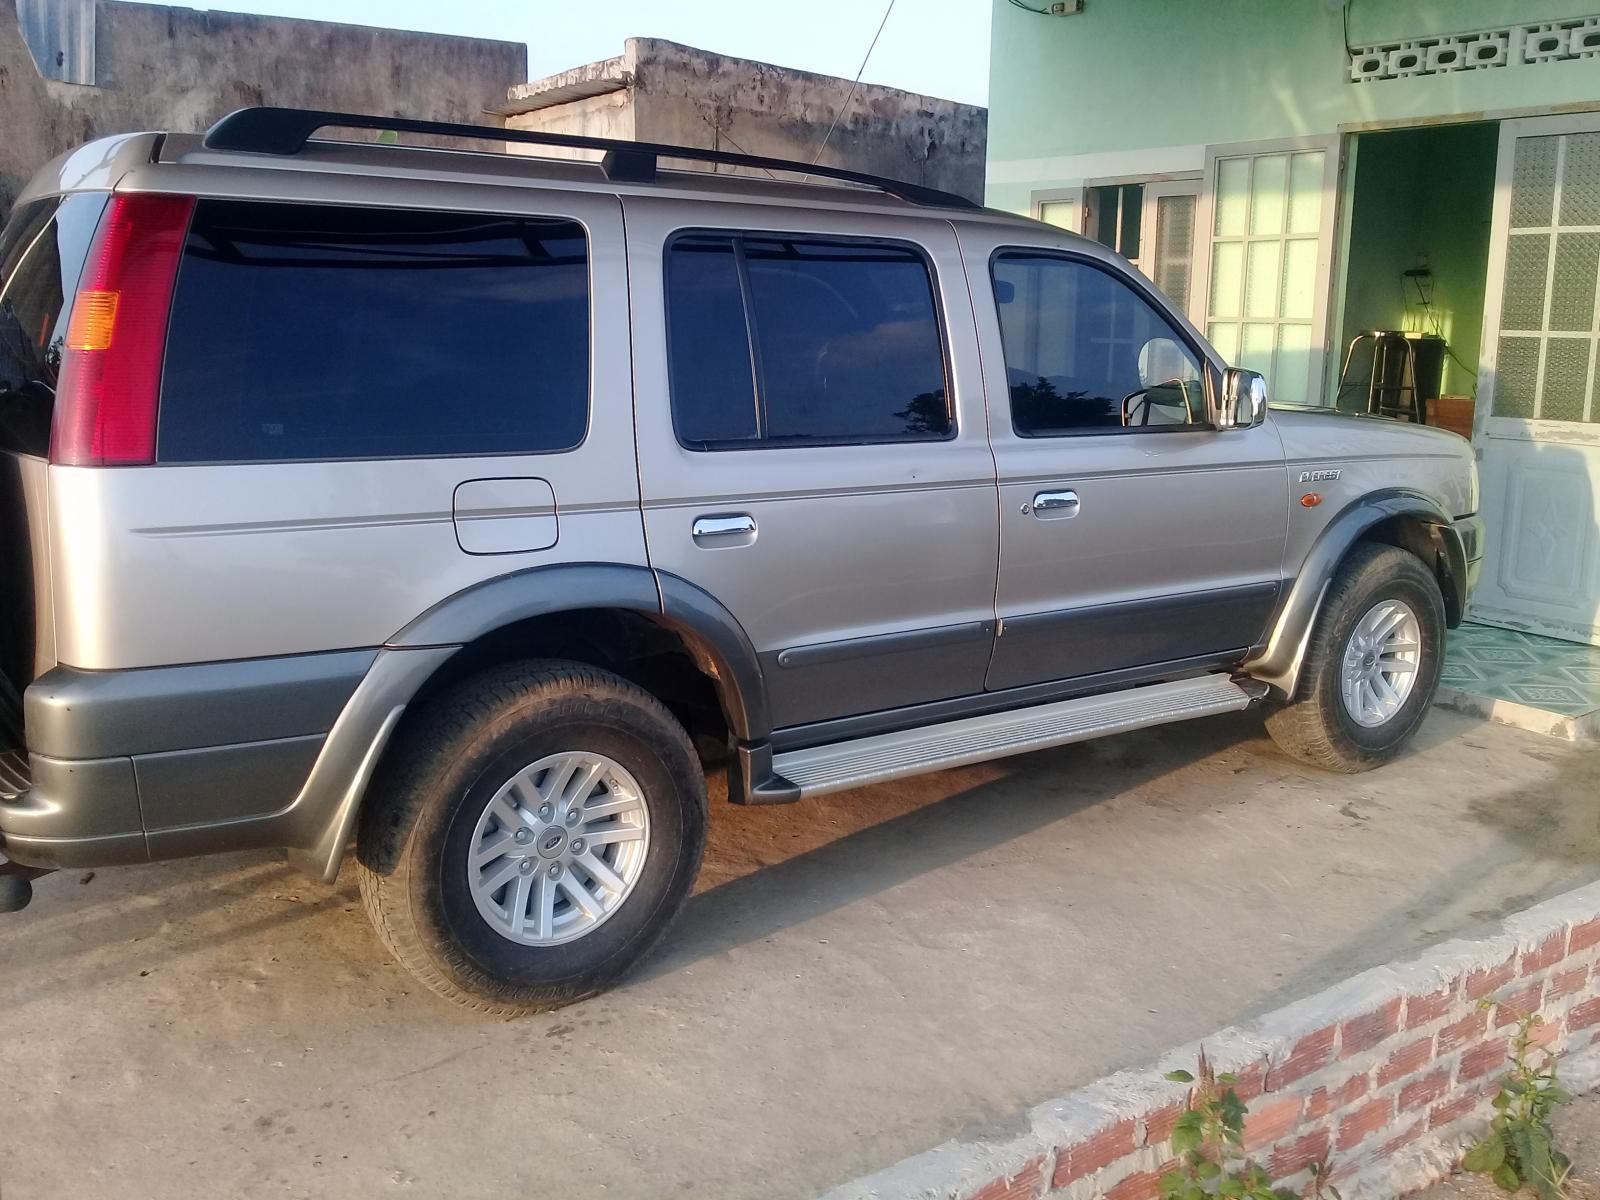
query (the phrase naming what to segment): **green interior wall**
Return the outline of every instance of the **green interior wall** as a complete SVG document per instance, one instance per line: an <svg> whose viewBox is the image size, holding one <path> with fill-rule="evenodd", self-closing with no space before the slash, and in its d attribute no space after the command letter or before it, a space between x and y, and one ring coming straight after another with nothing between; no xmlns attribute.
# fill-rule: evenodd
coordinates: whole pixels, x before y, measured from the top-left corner
<svg viewBox="0 0 1600 1200"><path fill-rule="evenodd" d="M1394 329L1442 333L1454 356L1445 364L1443 390L1447 394L1473 394L1480 347L1499 125L1484 123L1361 134L1357 138L1343 309L1337 348L1341 358L1350 338L1361 329ZM1418 300L1416 288L1401 272L1417 266L1424 255L1432 272L1431 319Z"/></svg>

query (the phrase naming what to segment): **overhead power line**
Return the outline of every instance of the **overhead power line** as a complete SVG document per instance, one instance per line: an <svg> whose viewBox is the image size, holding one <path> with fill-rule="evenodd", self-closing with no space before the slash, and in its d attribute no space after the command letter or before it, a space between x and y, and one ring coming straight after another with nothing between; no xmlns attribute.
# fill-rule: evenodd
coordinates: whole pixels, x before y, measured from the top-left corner
<svg viewBox="0 0 1600 1200"><path fill-rule="evenodd" d="M895 5L895 0L889 0L883 17L869 45L843 104L835 115L815 156L812 165L816 165L820 160L834 131L849 108L871 56Z"/></svg>

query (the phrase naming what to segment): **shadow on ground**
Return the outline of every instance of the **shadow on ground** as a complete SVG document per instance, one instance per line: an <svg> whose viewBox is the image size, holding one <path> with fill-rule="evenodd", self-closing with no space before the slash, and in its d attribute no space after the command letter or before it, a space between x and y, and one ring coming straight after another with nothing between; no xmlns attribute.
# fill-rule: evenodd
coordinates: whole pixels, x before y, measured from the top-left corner
<svg viewBox="0 0 1600 1200"><path fill-rule="evenodd" d="M1379 773L1326 776L1280 757L1249 716L1215 718L767 810L716 805L701 887L657 954L619 990L562 1012L510 1022L481 1020L439 1002L388 961L366 927L348 869L333 889L306 882L267 853L46 878L30 910L0 923L0 1105L0 1184L6 1196L336 1196L410 1188L420 1196L514 1189L583 1195L805 1196L971 1129L1003 1126L1037 1101L1446 937L1483 931L1505 912L1600 876L1600 754L1537 736L1435 712L1411 753ZM482 1153L486 1135L499 1128L537 1131L538 1154Z"/></svg>

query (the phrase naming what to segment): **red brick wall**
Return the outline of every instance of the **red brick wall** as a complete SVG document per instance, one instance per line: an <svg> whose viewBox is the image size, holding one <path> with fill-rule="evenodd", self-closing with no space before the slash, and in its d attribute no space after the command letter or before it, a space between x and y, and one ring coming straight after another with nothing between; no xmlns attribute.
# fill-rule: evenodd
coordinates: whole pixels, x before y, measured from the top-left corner
<svg viewBox="0 0 1600 1200"><path fill-rule="evenodd" d="M1018 1200L1065 1196L1071 1200L1156 1200L1159 1176L1173 1165L1169 1138L1173 1122L1186 1102L1184 1088L1161 1079L1174 1066L1192 1069L1202 1047L1215 1068L1239 1075L1238 1091L1248 1104L1247 1151L1289 1187L1306 1183L1313 1163L1327 1167L1346 1200L1397 1196L1442 1176L1487 1123L1490 1099L1505 1065L1514 1007L1543 1014L1542 1040L1561 1056L1569 1084L1583 1089L1600 1083L1600 888L1598 883L1509 919L1502 935L1474 943L1450 942L1413 963L1377 968L1245 1027L1234 1028L1172 1053L1147 1070L1121 1073L1031 1111L1028 1133L1008 1143L952 1143L835 1190L829 1200L937 1197L953 1200ZM1485 1011L1479 1002L1490 997L1502 1003Z"/></svg>

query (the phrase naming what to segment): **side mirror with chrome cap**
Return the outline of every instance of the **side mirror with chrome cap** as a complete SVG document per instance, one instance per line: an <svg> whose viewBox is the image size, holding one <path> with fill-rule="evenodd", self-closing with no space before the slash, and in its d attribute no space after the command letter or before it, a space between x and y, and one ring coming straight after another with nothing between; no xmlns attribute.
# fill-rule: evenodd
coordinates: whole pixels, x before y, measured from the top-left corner
<svg viewBox="0 0 1600 1200"><path fill-rule="evenodd" d="M1213 423L1218 430L1249 428L1262 424L1265 419L1267 407L1266 381L1260 373L1230 366L1223 373L1220 402L1213 416Z"/></svg>

